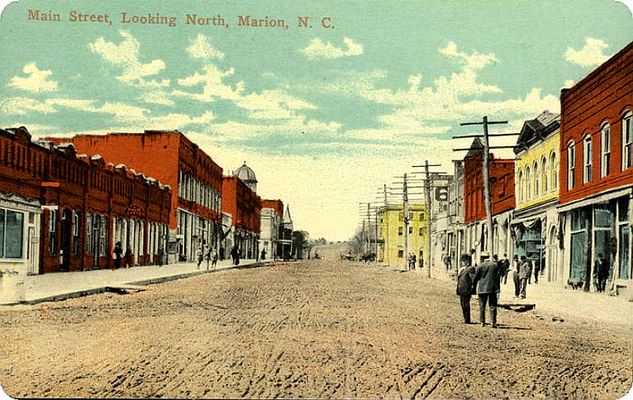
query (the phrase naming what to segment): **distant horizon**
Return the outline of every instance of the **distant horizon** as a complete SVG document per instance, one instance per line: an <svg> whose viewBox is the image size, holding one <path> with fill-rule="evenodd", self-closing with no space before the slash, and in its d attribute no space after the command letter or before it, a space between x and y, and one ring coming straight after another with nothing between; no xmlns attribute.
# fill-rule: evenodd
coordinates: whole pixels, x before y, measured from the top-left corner
<svg viewBox="0 0 633 400"><path fill-rule="evenodd" d="M348 241L359 223L358 204L379 201L377 191L427 158L450 174L453 160L463 159L465 152L454 153L451 149L470 146L471 139L451 140L454 135L479 132L478 127L460 127L459 122L478 121L484 114L495 120L509 120L508 126L497 126L494 132L517 132L524 122L546 110L559 114L560 89L573 85L633 40L632 12L622 3L609 0L511 2L398 2L398 8L373 0L360 7L334 2L315 3L287 2L265 4L257 1L186 4L157 1L130 4L121 0L84 2L19 0L6 6L0 20L0 91L0 127L25 126L34 138L82 134L141 133L147 130L180 130L227 172L236 170L245 161L255 171L261 198L278 199L289 205L296 229L307 231L312 239L325 238L329 242ZM512 151L495 151L498 158L514 158ZM514 138L498 138L494 144L513 144Z"/></svg>

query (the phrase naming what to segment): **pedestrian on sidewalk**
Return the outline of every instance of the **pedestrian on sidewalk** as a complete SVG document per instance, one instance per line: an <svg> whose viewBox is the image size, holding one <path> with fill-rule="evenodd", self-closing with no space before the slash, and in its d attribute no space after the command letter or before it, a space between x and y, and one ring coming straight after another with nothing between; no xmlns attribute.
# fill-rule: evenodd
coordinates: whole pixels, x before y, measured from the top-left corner
<svg viewBox="0 0 633 400"><path fill-rule="evenodd" d="M475 269L471 264L471 257L467 254L463 254L460 258L460 264L461 268L458 275L456 292L460 299L460 303L463 315L464 323L469 324L471 323L470 312L470 305L472 294L475 294L474 278L475 274Z"/></svg>
<svg viewBox="0 0 633 400"><path fill-rule="evenodd" d="M133 264L133 254L131 248L128 246L125 253L125 266L126 268L130 268Z"/></svg>
<svg viewBox="0 0 633 400"><path fill-rule="evenodd" d="M520 297L524 300L526 297L526 290L528 283L530 277L532 272L531 260L524 255L521 258L521 262L519 268L520 290Z"/></svg>
<svg viewBox="0 0 633 400"><path fill-rule="evenodd" d="M211 252L211 254L212 268L215 269L216 268L219 256L216 248L214 247Z"/></svg>
<svg viewBox="0 0 633 400"><path fill-rule="evenodd" d="M498 264L494 263L490 258L488 252L482 252L482 261L476 270L474 280L477 286L477 292L479 300L480 316L480 321L483 327L486 325L485 313L487 304L489 304L492 327L497 329L497 295L499 288L500 277Z"/></svg>
<svg viewBox="0 0 633 400"><path fill-rule="evenodd" d="M541 269L540 261L540 257L536 256L534 256L533 259L533 265L534 283L538 285L538 281L539 273Z"/></svg>
<svg viewBox="0 0 633 400"><path fill-rule="evenodd" d="M598 292L605 292L606 282L608 278L610 266L608 261L605 256L600 252L597 259L595 263L594 274L596 278L596 284Z"/></svg>
<svg viewBox="0 0 633 400"><path fill-rule="evenodd" d="M204 259L205 252L204 245L198 250L197 260L198 258L197 269L200 269L200 266L202 262Z"/></svg>
<svg viewBox="0 0 633 400"><path fill-rule="evenodd" d="M510 262L508 258L506 252L505 254L504 252L503 257L500 261L500 271L503 281L503 285L507 284L507 277L509 272L510 266Z"/></svg>
<svg viewBox="0 0 633 400"><path fill-rule="evenodd" d="M514 286L514 297L517 298L520 296L520 289L521 287L519 275L520 265L520 261L518 255L514 255L512 265L512 278Z"/></svg>
<svg viewBox="0 0 633 400"><path fill-rule="evenodd" d="M238 245L234 245L231 251L231 255L233 263L233 265L239 265L239 254L237 246Z"/></svg>
<svg viewBox="0 0 633 400"><path fill-rule="evenodd" d="M122 246L120 241L117 241L114 248L115 259L114 262L114 268L118 270L121 266L122 254L123 253Z"/></svg>

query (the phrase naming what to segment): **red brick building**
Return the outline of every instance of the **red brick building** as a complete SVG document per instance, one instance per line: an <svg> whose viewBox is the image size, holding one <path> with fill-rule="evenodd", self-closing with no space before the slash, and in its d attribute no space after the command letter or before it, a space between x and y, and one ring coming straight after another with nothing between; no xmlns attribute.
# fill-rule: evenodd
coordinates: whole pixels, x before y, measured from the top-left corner
<svg viewBox="0 0 633 400"><path fill-rule="evenodd" d="M508 237L510 214L515 207L514 186L514 159L496 159L492 153L489 159L490 192L492 204L494 239L492 244L488 243L488 236L485 226L486 212L484 200L483 171L483 145L477 137L473 142L469 151L464 159L463 165L464 183L464 222L466 226L466 239L465 243L468 248L474 248L477 252L477 259L480 251L486 250L495 254L501 255L505 253L510 254L509 247L510 241Z"/></svg>
<svg viewBox="0 0 633 400"><path fill-rule="evenodd" d="M130 171L121 166L115 167L96 154L91 157L77 153L72 144L53 145L45 141L34 143L25 127L0 130L0 266L3 270L32 274L62 271L107 268L114 265L114 244L122 240L123 250L130 249L130 260L135 264L159 263L163 239L169 219L171 191L156 180Z"/></svg>
<svg viewBox="0 0 633 400"><path fill-rule="evenodd" d="M224 247L228 254L233 246L237 246L241 258L257 258L259 255L259 250L260 220L262 203L261 199L243 180L236 176L224 176L222 183L222 212L231 215L232 224L231 233L227 238Z"/></svg>
<svg viewBox="0 0 633 400"><path fill-rule="evenodd" d="M560 208L564 232L563 245L565 249L563 262L570 280L582 283L585 290L597 290L597 271L595 267L599 261L608 264L608 280L610 288L614 289L618 286L630 286L632 274L631 243L633 168L633 134L632 130L633 94L633 42L623 49L569 89L561 91L560 192Z"/></svg>
<svg viewBox="0 0 633 400"><path fill-rule="evenodd" d="M68 141L73 143L79 152L90 154L100 154L107 160L155 177L172 188L171 211L169 222L169 248L170 261L194 261L199 251L210 246L218 246L222 236L222 168L208 155L178 131L146 131L142 133L109 133L105 135L80 135L66 139L52 138L57 143Z"/></svg>

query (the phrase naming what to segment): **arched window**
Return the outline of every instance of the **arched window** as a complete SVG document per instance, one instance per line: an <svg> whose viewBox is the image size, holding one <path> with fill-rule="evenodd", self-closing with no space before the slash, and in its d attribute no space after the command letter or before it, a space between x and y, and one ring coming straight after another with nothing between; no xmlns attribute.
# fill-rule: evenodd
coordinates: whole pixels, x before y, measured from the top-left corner
<svg viewBox="0 0 633 400"><path fill-rule="evenodd" d="M590 183L592 180L592 142L590 134L587 134L583 140L583 183Z"/></svg>
<svg viewBox="0 0 633 400"><path fill-rule="evenodd" d="M600 174L601 178L608 176L610 172L610 150L611 136L610 125L607 123L603 123L601 130L601 146L600 151L601 155L600 164Z"/></svg>
<svg viewBox="0 0 633 400"><path fill-rule="evenodd" d="M549 166L547 160L545 156L543 156L541 160L541 171L542 189L541 193L547 193L549 190L549 175L550 177Z"/></svg>
<svg viewBox="0 0 633 400"><path fill-rule="evenodd" d="M558 172L559 174L558 162L556 152L552 152L551 157L550 155L551 177L551 189L553 190L557 190L558 186Z"/></svg>
<svg viewBox="0 0 633 400"><path fill-rule="evenodd" d="M534 198L538 197L540 193L541 177L541 171L536 161L533 164L533 173L534 177L533 190L533 198Z"/></svg>
<svg viewBox="0 0 633 400"><path fill-rule="evenodd" d="M572 190L575 186L575 161L576 156L575 147L575 143L572 141L570 141L567 146L567 189Z"/></svg>
<svg viewBox="0 0 633 400"><path fill-rule="evenodd" d="M532 187L532 174L529 166L527 167L526 168L526 184L527 182L526 189L526 194L525 199L527 200L531 199Z"/></svg>
<svg viewBox="0 0 633 400"><path fill-rule="evenodd" d="M622 135L621 139L622 145L622 169L623 171L632 167L633 165L633 114L630 110L626 110L624 114L622 120Z"/></svg>
<svg viewBox="0 0 633 400"><path fill-rule="evenodd" d="M519 171L518 176L517 183L518 181L518 189L517 193L518 197L518 201L520 204L523 200L523 172L521 171Z"/></svg>

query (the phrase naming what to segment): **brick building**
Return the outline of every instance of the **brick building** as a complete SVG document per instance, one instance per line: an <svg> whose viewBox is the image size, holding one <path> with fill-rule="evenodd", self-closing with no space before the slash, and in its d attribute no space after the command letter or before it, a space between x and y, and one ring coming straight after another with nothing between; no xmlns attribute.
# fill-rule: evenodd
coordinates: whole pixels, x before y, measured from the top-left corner
<svg viewBox="0 0 633 400"><path fill-rule="evenodd" d="M633 46L632 42L572 87L561 92L560 181L560 206L562 234L564 253L563 263L565 270L564 277L572 281L581 282L585 291L596 290L596 266L599 259L608 264L608 289L631 286L632 270L631 240L633 177Z"/></svg>
<svg viewBox="0 0 633 400"><path fill-rule="evenodd" d="M113 252L115 243L121 240L124 250L130 249L130 258L134 264L158 264L169 217L171 190L154 179L105 162L99 155L89 156L78 154L72 144L55 145L46 141L32 142L26 127L0 130L0 256L0 267L3 271L28 274L106 268L113 266Z"/></svg>
<svg viewBox="0 0 633 400"><path fill-rule="evenodd" d="M168 244L169 262L195 260L199 251L205 246L219 246L222 236L222 168L209 156L179 131L146 131L142 133L109 133L105 135L78 135L71 138L50 138L57 143L72 142L79 152L90 154L100 154L107 160L150 175L171 187L171 212L169 218L169 239Z"/></svg>
<svg viewBox="0 0 633 400"><path fill-rule="evenodd" d="M231 230L225 239L223 246L225 256L228 256L233 246L237 246L241 258L257 258L259 255L259 241L262 203L260 197L241 179L237 176L224 176L222 182L222 212L231 216Z"/></svg>
<svg viewBox="0 0 633 400"><path fill-rule="evenodd" d="M483 143L476 137L463 161L464 189L464 204L465 244L468 249L476 249L476 259L479 260L480 252L485 250L493 254L511 254L509 228L511 213L515 206L514 189L514 159L496 159L492 153L489 159L490 192L492 205L494 243L488 243L488 234L486 230L486 211L484 203L483 170Z"/></svg>
<svg viewBox="0 0 633 400"><path fill-rule="evenodd" d="M266 258L274 259L278 257L277 251L278 243L282 227L284 206L282 200L273 200L263 199L262 203L260 229L260 251L266 250Z"/></svg>

